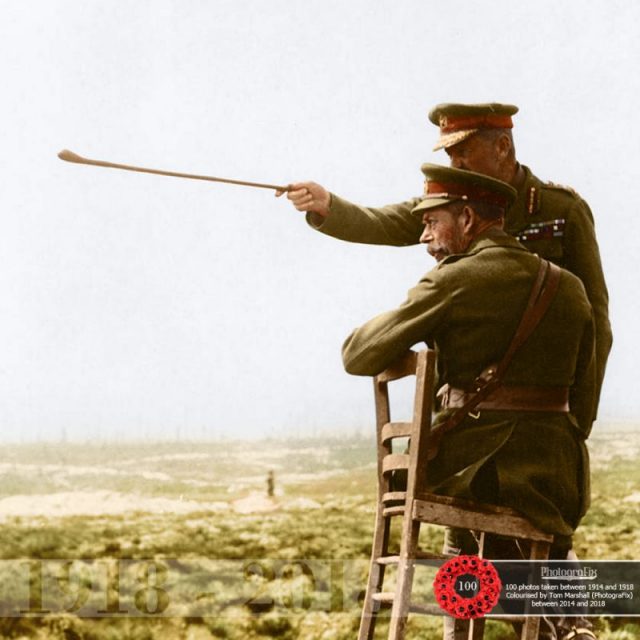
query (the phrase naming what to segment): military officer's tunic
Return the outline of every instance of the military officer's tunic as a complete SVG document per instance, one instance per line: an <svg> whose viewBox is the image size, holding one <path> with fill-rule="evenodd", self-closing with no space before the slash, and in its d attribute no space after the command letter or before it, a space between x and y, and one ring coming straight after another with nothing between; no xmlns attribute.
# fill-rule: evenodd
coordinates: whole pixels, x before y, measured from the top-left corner
<svg viewBox="0 0 640 640"><path fill-rule="evenodd" d="M583 283L589 300L593 308L595 324L597 398L601 386L612 341L612 335L608 315L608 293L603 274L592 214L586 202L570 189L545 184L523 166L526 178L518 190L518 197L506 215L505 230L516 238L528 249L577 275ZM308 214L309 223L320 231L337 238L353 242L399 246L416 245L423 230L422 220L410 211L423 199L419 197L398 204L377 208L360 207L332 194L329 216L322 220Z"/></svg>
<svg viewBox="0 0 640 640"><path fill-rule="evenodd" d="M588 458L584 442L593 421L595 381L593 321L592 310L579 278L563 270L557 294L538 327L514 357L505 377L505 385L555 387L570 387L571 413L512 411L481 411L478 419L467 416L459 426L445 435L436 458L428 464L429 489L443 494L489 501L518 509L542 529L562 537L570 537L588 505ZM377 316L352 333L342 348L346 371L358 375L376 375L414 345L424 341L437 350L440 383L469 390L476 376L486 367L501 360L520 321L538 270L539 260L508 234L494 228L477 238L466 253L447 257L421 279L399 308ZM488 491L478 481L489 462L494 465L498 486ZM438 412L435 424L444 420L452 410Z"/></svg>

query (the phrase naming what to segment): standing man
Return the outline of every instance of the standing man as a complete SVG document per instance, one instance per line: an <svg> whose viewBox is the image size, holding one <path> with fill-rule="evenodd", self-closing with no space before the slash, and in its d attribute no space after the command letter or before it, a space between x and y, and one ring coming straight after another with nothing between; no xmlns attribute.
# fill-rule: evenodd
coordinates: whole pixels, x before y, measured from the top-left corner
<svg viewBox="0 0 640 640"><path fill-rule="evenodd" d="M592 214L586 202L571 189L543 182L532 174L531 170L517 161L512 133L512 116L519 110L514 105L493 104L439 104L429 113L429 120L440 127L440 137L434 149L444 148L450 158L452 167L478 172L509 184L517 190L517 197L506 213L505 230L531 251L572 272L582 281L594 312L595 324L597 397L600 390L612 341L608 312L608 294L603 274ZM348 202L312 181L293 184L287 196L298 210L307 212L307 222L321 232L340 239L355 242L399 246L413 245L419 242L422 226L420 219L411 213L420 200L418 196L402 203L376 208L364 207Z"/></svg>
<svg viewBox="0 0 640 640"><path fill-rule="evenodd" d="M523 345L515 352L500 385L454 428L443 435L437 452L426 469L428 490L445 495L512 507L525 515L535 526L554 535L552 558L565 558L571 546L571 538L589 504L589 465L585 442L593 422L596 390L593 314L583 286L577 276L561 269L558 288L543 318ZM437 350L441 405L434 421L434 430L473 396L476 378L502 360L523 315L541 260L503 230L503 215L517 194L509 185L476 173L425 164L426 198L412 210L423 229L420 240L439 264L423 276L399 308L383 313L354 331L343 344L344 369L355 375L375 376L417 343L425 342ZM595 638L587 621L573 618L544 623L539 638L546 640L587 640ZM489 544L488 557L517 557L506 541L495 537ZM447 628L448 637L465 637L463 623L460 629Z"/></svg>

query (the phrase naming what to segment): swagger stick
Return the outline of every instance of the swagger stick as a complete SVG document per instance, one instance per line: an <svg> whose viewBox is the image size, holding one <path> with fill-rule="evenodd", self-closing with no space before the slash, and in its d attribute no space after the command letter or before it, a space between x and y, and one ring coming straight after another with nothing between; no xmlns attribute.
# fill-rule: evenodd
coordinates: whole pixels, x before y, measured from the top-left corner
<svg viewBox="0 0 640 640"><path fill-rule="evenodd" d="M289 191L289 186L284 186L253 182L224 178L192 174L153 169L146 168L85 158L71 151L65 149L58 153L58 157L62 160L69 162L139 172L175 177L217 182L233 184L252 187L264 188L284 192Z"/></svg>

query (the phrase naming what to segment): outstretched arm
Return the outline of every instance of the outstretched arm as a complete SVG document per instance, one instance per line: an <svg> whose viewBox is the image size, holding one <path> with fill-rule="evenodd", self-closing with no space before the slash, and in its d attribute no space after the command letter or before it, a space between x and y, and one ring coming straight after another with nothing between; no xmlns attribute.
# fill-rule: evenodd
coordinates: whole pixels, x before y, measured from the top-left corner
<svg viewBox="0 0 640 640"><path fill-rule="evenodd" d="M422 229L421 218L411 213L412 209L420 202L421 198L416 197L401 203L379 207L364 207L350 202L328 191L319 184L312 182L303 182L290 185L287 197L298 211L305 212L308 224L318 231L335 238L351 242L396 246L406 246L418 244ZM285 191L277 191L276 196L284 195Z"/></svg>

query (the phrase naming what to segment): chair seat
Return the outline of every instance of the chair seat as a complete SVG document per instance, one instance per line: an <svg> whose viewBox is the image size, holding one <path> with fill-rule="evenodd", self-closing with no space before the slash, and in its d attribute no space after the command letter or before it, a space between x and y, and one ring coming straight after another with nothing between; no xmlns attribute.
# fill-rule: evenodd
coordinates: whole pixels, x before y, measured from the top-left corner
<svg viewBox="0 0 640 640"><path fill-rule="evenodd" d="M488 533L528 539L543 542L553 542L553 535L541 531L534 526L516 510L502 506L476 503L467 500L429 493L419 493L413 501L412 518L419 521L434 524L474 530L481 530Z"/></svg>

